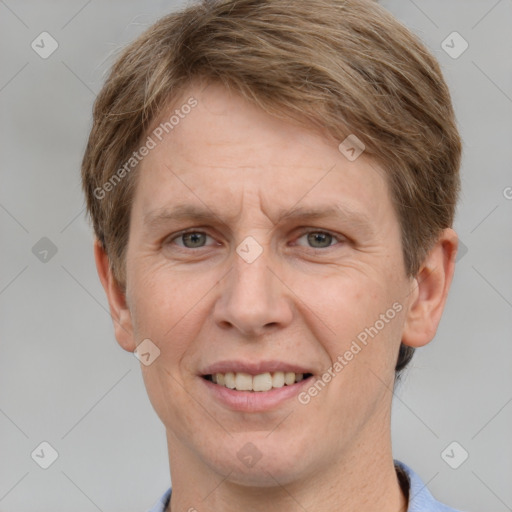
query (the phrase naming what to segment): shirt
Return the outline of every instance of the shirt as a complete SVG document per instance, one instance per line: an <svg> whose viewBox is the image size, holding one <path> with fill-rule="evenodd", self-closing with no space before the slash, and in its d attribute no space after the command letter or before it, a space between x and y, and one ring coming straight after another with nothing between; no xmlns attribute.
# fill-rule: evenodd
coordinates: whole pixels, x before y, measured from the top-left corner
<svg viewBox="0 0 512 512"><path fill-rule="evenodd" d="M406 476L409 484L409 502L407 512L461 512L457 510L442 504L436 500L428 490L418 475L410 468L402 462L395 460L395 466L402 470ZM171 494L171 488L169 488L148 512L164 512L170 500Z"/></svg>

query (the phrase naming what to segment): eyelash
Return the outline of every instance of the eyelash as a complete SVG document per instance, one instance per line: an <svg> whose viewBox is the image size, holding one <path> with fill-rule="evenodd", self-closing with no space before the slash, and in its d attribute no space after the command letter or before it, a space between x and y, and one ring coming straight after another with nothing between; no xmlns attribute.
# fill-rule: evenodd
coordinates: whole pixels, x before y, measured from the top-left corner
<svg viewBox="0 0 512 512"><path fill-rule="evenodd" d="M301 231L297 239L299 239L308 234L313 233L325 234L330 236L339 243L340 243L346 240L343 237L335 234L329 231L312 228L308 228ZM182 237L187 234L202 234L208 237L213 238L207 233L198 229L191 229L180 232L175 235L171 238L168 238L164 243L164 245L167 245ZM335 247L336 243L322 248L308 247L309 249L316 250L326 250ZM198 249L202 249L206 247L206 246L195 248L189 248L177 245L180 250L190 251Z"/></svg>

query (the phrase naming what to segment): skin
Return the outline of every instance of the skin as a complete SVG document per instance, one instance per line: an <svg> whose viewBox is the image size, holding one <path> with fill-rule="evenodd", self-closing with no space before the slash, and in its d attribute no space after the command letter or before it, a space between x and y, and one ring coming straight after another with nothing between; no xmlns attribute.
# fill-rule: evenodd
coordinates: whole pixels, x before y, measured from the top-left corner
<svg viewBox="0 0 512 512"><path fill-rule="evenodd" d="M391 450L390 416L395 363L400 342L419 348L435 336L454 271L458 237L452 229L444 230L415 278L406 276L398 221L382 169L363 154L352 163L338 149L338 142L308 126L274 118L216 83L204 88L194 82L163 118L192 95L199 103L141 163L133 204L126 262L126 294L122 294L110 270L107 255L96 241L95 256L99 277L106 292L118 343L132 353L141 341L149 337L161 352L150 366L140 365L151 404L166 427L173 490L170 508L174 511L332 511L403 511L408 507L395 473ZM207 365L225 359L257 360L276 359L303 365L320 377L347 350L360 332L372 325L397 302L403 307L353 359L306 405L293 398L272 410L256 413L234 411L211 397L198 373ZM365 228L353 218L331 216L321 219L278 218L278 213L300 206L314 208L340 204L368 220ZM160 209L179 203L209 208L213 215L207 220L168 220L150 227L144 220ZM249 264L235 250L247 236L254 236L264 252ZM236 453L250 441L262 457L252 468L243 464ZM200 232L194 241L176 235L189 227ZM317 233L316 237L302 233L305 228Z"/></svg>

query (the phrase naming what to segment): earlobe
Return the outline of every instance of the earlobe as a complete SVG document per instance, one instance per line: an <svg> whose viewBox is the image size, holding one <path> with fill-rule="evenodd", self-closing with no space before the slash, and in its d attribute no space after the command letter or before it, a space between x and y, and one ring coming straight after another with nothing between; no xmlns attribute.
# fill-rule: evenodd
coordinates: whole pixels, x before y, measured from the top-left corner
<svg viewBox="0 0 512 512"><path fill-rule="evenodd" d="M441 234L436 243L425 259L416 277L413 281L410 295L411 299L402 336L402 343L412 347L421 347L430 342L435 336L443 311L455 269L455 261L458 244L458 236L452 228L446 228Z"/></svg>
<svg viewBox="0 0 512 512"><path fill-rule="evenodd" d="M119 285L113 276L108 256L99 241L95 238L94 247L94 253L97 270L99 278L107 296L111 316L114 324L115 336L120 346L124 349L130 352L134 351L136 347L133 334L133 329L131 313L128 307L125 295L121 290Z"/></svg>

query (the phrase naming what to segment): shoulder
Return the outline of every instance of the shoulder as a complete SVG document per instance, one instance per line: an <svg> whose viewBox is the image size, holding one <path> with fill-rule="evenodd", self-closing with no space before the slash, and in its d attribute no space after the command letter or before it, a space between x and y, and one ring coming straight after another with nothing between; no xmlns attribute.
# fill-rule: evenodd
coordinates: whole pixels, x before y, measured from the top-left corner
<svg viewBox="0 0 512 512"><path fill-rule="evenodd" d="M171 494L171 487L164 492L164 493L153 506L152 508L147 511L148 512L165 512L166 509L169 503Z"/></svg>
<svg viewBox="0 0 512 512"><path fill-rule="evenodd" d="M430 512L462 512L439 502L434 498L418 475L409 467L400 461L395 460L394 462L396 467L400 468L407 477L409 484L409 503L407 512L424 512L427 510Z"/></svg>

